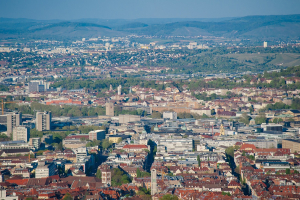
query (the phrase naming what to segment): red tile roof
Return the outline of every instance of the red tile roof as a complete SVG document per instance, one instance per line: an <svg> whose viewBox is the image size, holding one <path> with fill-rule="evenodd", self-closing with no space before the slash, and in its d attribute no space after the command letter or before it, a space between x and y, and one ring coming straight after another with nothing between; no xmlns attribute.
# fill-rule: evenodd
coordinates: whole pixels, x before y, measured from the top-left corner
<svg viewBox="0 0 300 200"><path fill-rule="evenodd" d="M128 144L124 146L123 145L123 149L148 149L148 146L146 145L140 145L132 144Z"/></svg>

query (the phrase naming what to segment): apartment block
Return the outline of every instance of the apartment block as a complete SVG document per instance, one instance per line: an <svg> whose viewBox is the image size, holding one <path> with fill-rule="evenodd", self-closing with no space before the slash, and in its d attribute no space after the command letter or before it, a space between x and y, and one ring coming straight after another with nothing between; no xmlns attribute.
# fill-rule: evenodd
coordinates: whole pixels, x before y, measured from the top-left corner
<svg viewBox="0 0 300 200"><path fill-rule="evenodd" d="M22 114L20 113L11 113L13 114L8 114L7 117L7 135L10 136L11 136L14 127L19 126L22 124Z"/></svg>
<svg viewBox="0 0 300 200"><path fill-rule="evenodd" d="M23 141L28 142L30 137L30 129L28 127L24 126L17 126L13 128L13 141Z"/></svg>
<svg viewBox="0 0 300 200"><path fill-rule="evenodd" d="M39 131L50 130L51 128L51 112L37 112L36 115L36 129Z"/></svg>

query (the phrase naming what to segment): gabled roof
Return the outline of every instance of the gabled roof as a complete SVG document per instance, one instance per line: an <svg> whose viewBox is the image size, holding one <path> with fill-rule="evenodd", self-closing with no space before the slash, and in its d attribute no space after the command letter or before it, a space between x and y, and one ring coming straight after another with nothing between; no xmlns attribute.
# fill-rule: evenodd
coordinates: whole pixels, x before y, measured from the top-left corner
<svg viewBox="0 0 300 200"><path fill-rule="evenodd" d="M146 145L130 144L126 144L128 145L123 146L123 149L148 149L148 146Z"/></svg>

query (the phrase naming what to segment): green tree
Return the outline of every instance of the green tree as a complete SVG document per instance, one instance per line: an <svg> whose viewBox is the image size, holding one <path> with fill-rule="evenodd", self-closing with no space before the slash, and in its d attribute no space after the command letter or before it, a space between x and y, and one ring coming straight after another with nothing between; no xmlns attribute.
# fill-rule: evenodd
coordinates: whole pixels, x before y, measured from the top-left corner
<svg viewBox="0 0 300 200"><path fill-rule="evenodd" d="M287 175L291 174L289 167L288 169L287 167L286 172Z"/></svg>
<svg viewBox="0 0 300 200"><path fill-rule="evenodd" d="M251 117L246 114L248 113L243 113L242 116L241 116L239 121L242 123L247 124L251 123L250 122Z"/></svg>
<svg viewBox="0 0 300 200"><path fill-rule="evenodd" d="M201 162L200 155L197 155L198 166L200 167L201 166Z"/></svg>
<svg viewBox="0 0 300 200"><path fill-rule="evenodd" d="M225 195L230 196L231 196L230 192L224 192L223 190L222 195L227 196Z"/></svg>
<svg viewBox="0 0 300 200"><path fill-rule="evenodd" d="M63 199L64 200L73 200L72 195L71 197L70 193L66 193L66 194Z"/></svg>
<svg viewBox="0 0 300 200"><path fill-rule="evenodd" d="M267 119L265 115L265 113L259 113L259 114L255 119L255 123L258 124L266 123Z"/></svg>
<svg viewBox="0 0 300 200"><path fill-rule="evenodd" d="M215 115L216 114L215 109L212 109L211 111L211 115Z"/></svg>
<svg viewBox="0 0 300 200"><path fill-rule="evenodd" d="M161 113L157 111L153 111L151 117L153 118L157 118L158 119L162 118L162 113Z"/></svg>
<svg viewBox="0 0 300 200"><path fill-rule="evenodd" d="M136 174L137 172L137 177L140 178L142 176L141 173L140 169L138 168L137 167Z"/></svg>
<svg viewBox="0 0 300 200"><path fill-rule="evenodd" d="M254 111L253 105L252 104L249 108L250 113L252 114Z"/></svg>
<svg viewBox="0 0 300 200"><path fill-rule="evenodd" d="M100 179L102 178L102 174L100 169L98 169L96 173L96 177Z"/></svg>
<svg viewBox="0 0 300 200"><path fill-rule="evenodd" d="M58 150L61 150L62 152L63 148L62 142L61 142L59 143L58 144L56 149Z"/></svg>
<svg viewBox="0 0 300 200"><path fill-rule="evenodd" d="M161 200L178 200L178 197L176 195L166 194L160 198L158 199Z"/></svg>
<svg viewBox="0 0 300 200"><path fill-rule="evenodd" d="M102 147L106 150L112 145L111 141L110 143L108 137L106 140L105 138L102 142Z"/></svg>

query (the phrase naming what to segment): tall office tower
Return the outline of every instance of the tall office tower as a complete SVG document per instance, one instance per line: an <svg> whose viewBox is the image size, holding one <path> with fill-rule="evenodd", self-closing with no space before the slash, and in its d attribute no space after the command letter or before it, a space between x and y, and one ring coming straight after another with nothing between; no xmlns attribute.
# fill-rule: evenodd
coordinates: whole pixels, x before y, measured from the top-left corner
<svg viewBox="0 0 300 200"><path fill-rule="evenodd" d="M51 128L51 112L37 112L36 115L36 129L39 131L50 130Z"/></svg>
<svg viewBox="0 0 300 200"><path fill-rule="evenodd" d="M22 141L20 140L27 142L29 141L30 135L30 131L29 127L23 126L17 126L13 128L13 141Z"/></svg>
<svg viewBox="0 0 300 200"><path fill-rule="evenodd" d="M118 95L121 95L122 86L120 84L117 89L118 89Z"/></svg>
<svg viewBox="0 0 300 200"><path fill-rule="evenodd" d="M106 105L106 115L109 116L114 116L114 104L110 102L107 102Z"/></svg>
<svg viewBox="0 0 300 200"><path fill-rule="evenodd" d="M263 46L265 49L267 47L267 43L268 42L264 41Z"/></svg>
<svg viewBox="0 0 300 200"><path fill-rule="evenodd" d="M49 83L45 82L42 80L34 80L30 81L28 86L29 90L29 93L36 92L43 92L48 90L49 88Z"/></svg>
<svg viewBox="0 0 300 200"><path fill-rule="evenodd" d="M157 192L157 174L156 169L152 169L151 172L151 195L155 195Z"/></svg>
<svg viewBox="0 0 300 200"><path fill-rule="evenodd" d="M13 131L13 128L17 126L20 126L22 123L22 114L20 113L11 113L13 114L8 114L7 117L7 135L10 136Z"/></svg>

